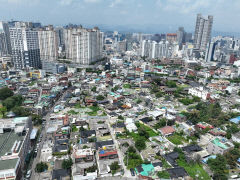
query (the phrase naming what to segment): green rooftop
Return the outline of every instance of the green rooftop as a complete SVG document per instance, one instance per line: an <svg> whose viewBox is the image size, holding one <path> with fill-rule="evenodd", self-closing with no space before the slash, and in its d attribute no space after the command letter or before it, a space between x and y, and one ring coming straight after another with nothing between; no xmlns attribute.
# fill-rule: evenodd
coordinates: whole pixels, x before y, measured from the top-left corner
<svg viewBox="0 0 240 180"><path fill-rule="evenodd" d="M12 132L5 132L4 134L0 134L0 156L4 156L6 153L10 153L13 146L16 141L20 141L24 139L24 136L18 136L16 133Z"/></svg>
<svg viewBox="0 0 240 180"><path fill-rule="evenodd" d="M222 143L219 138L216 138L211 142L218 146L222 148L223 149L228 149L228 146Z"/></svg>
<svg viewBox="0 0 240 180"><path fill-rule="evenodd" d="M18 164L19 158L15 158L15 159L4 160L0 160L0 171L3 170L11 169L15 169L17 162Z"/></svg>
<svg viewBox="0 0 240 180"><path fill-rule="evenodd" d="M139 168L135 168L135 171L143 176L152 176L154 172L154 166L151 164L143 164L141 165L142 171L140 172L139 173L137 169Z"/></svg>

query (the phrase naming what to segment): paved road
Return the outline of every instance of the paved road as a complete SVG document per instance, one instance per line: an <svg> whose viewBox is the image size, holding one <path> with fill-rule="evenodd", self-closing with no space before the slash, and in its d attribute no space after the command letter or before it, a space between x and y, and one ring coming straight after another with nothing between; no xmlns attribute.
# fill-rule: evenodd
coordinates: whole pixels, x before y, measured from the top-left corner
<svg viewBox="0 0 240 180"><path fill-rule="evenodd" d="M39 173L35 172L35 170L36 164L40 162L40 158L41 150L43 146L44 142L47 137L47 135L46 130L48 129L50 116L53 111L54 107L59 104L60 104L60 103L65 95L66 95L67 91L65 91L61 97L60 97L58 101L57 100L53 106L43 118L47 119L46 120L45 128L42 128L42 131L40 132L40 136L42 136L42 140L39 144L39 146L36 158L34 160L32 166L32 170L31 168L32 172L31 177L30 179L32 180L36 180L40 179L40 177Z"/></svg>
<svg viewBox="0 0 240 180"><path fill-rule="evenodd" d="M114 131L110 124L109 119L108 117L107 119L107 123L110 130L111 135L113 139L114 143L115 144L117 149L120 162L120 163L124 170L124 174L123 177L127 177L127 178L131 177L133 179L135 178L131 176L130 170L127 169L125 165L123 160L124 158L124 156L119 146L118 142L114 133Z"/></svg>

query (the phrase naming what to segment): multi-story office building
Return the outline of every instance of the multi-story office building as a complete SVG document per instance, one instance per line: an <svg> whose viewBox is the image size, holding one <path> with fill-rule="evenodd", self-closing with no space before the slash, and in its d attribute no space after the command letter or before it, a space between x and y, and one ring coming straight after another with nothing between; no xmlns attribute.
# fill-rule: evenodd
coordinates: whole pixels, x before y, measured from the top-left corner
<svg viewBox="0 0 240 180"><path fill-rule="evenodd" d="M40 56L41 60L48 61L52 61L56 60L58 55L57 54L58 50L57 35L52 26L49 26L38 30L38 38L39 42Z"/></svg>
<svg viewBox="0 0 240 180"><path fill-rule="evenodd" d="M9 27L7 23L5 22L0 21L0 56L6 55L10 55L11 53L11 45L10 40Z"/></svg>
<svg viewBox="0 0 240 180"><path fill-rule="evenodd" d="M37 68L41 68L40 52L39 45L38 36L38 32L33 30L27 26L29 25L25 23L24 24L20 23L19 23L14 27L10 28L10 38L12 50L12 60L15 68L18 69L22 69L30 67Z"/></svg>
<svg viewBox="0 0 240 180"><path fill-rule="evenodd" d="M200 14L198 14L197 17L195 30L194 41L194 48L199 49L197 50L205 51L208 44L211 38L211 34L213 21L213 16L208 15L208 19L206 19Z"/></svg>
<svg viewBox="0 0 240 180"><path fill-rule="evenodd" d="M84 64L88 65L96 61L101 58L102 54L103 42L103 35L99 30L98 28L90 29L85 29L81 27L76 27L78 28L69 28L64 30L65 49L66 51L66 58L70 59L73 63Z"/></svg>

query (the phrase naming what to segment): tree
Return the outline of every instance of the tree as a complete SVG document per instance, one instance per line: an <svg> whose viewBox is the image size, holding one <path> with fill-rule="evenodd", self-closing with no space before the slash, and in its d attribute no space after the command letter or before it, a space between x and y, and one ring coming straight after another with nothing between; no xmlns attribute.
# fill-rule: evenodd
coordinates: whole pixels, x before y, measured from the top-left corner
<svg viewBox="0 0 240 180"><path fill-rule="evenodd" d="M112 174L115 174L116 172L120 167L117 161L115 162L113 162L110 166L110 168L112 172Z"/></svg>
<svg viewBox="0 0 240 180"><path fill-rule="evenodd" d="M159 98L163 96L163 93L160 91L155 94L157 98Z"/></svg>
<svg viewBox="0 0 240 180"><path fill-rule="evenodd" d="M226 159L221 155L219 153L215 159L210 158L207 162L207 163L212 171L213 171L214 175L213 179L219 180L217 179L223 180L227 179L227 164Z"/></svg>
<svg viewBox="0 0 240 180"><path fill-rule="evenodd" d="M7 111L7 108L3 106L1 107L0 108L0 112L2 115L3 117Z"/></svg>
<svg viewBox="0 0 240 180"><path fill-rule="evenodd" d="M91 90L92 92L96 92L96 88L97 89L95 85Z"/></svg>
<svg viewBox="0 0 240 180"><path fill-rule="evenodd" d="M15 100L13 98L9 97L2 102L3 106L5 106L6 107L8 111L12 109L15 105Z"/></svg>
<svg viewBox="0 0 240 180"><path fill-rule="evenodd" d="M105 99L104 96L100 95L99 95L95 98L99 101L101 101Z"/></svg>
<svg viewBox="0 0 240 180"><path fill-rule="evenodd" d="M139 151L144 150L146 148L145 139L141 138L137 139L135 142L135 146L138 150Z"/></svg>
<svg viewBox="0 0 240 180"><path fill-rule="evenodd" d="M177 87L176 82L172 81L167 81L166 84L169 88L173 88Z"/></svg>
<svg viewBox="0 0 240 180"><path fill-rule="evenodd" d="M41 162L37 164L36 167L35 171L39 173L43 172L48 169L48 167L47 163Z"/></svg>
<svg viewBox="0 0 240 180"><path fill-rule="evenodd" d="M228 164L232 169L236 167L236 163L238 158L240 157L240 153L239 149L235 148L231 150L224 155L225 159L226 159Z"/></svg>
<svg viewBox="0 0 240 180"><path fill-rule="evenodd" d="M73 163L71 158L67 159L68 160L64 159L62 163L62 168L65 169L70 169Z"/></svg>
<svg viewBox="0 0 240 180"><path fill-rule="evenodd" d="M16 115L22 117L27 116L31 115L30 114L27 109L23 108L25 107L18 106L16 106L12 108L12 110Z"/></svg>
<svg viewBox="0 0 240 180"><path fill-rule="evenodd" d="M158 172L157 174L160 179L162 178L163 179L170 179L170 176L168 172L166 171L160 171L162 172Z"/></svg>
<svg viewBox="0 0 240 180"><path fill-rule="evenodd" d="M3 87L5 88L1 88L0 91L0 100L4 100L9 97L13 96L15 94L11 91L13 90L11 90L7 87Z"/></svg>
<svg viewBox="0 0 240 180"><path fill-rule="evenodd" d="M34 125L37 125L42 124L42 117L36 114L32 114L31 116L32 118L33 123L34 121Z"/></svg>
<svg viewBox="0 0 240 180"><path fill-rule="evenodd" d="M146 138L147 140L149 138L149 134L143 127L139 127L141 128L138 128L138 134L141 136Z"/></svg>

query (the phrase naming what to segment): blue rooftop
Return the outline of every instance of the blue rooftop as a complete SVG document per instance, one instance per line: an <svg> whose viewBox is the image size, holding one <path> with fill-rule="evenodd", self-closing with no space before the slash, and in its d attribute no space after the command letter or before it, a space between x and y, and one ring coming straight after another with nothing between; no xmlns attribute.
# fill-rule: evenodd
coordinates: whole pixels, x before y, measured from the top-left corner
<svg viewBox="0 0 240 180"><path fill-rule="evenodd" d="M208 156L201 161L206 164L207 164L208 159L216 159L216 155L212 155Z"/></svg>
<svg viewBox="0 0 240 180"><path fill-rule="evenodd" d="M240 116L238 116L238 117L230 119L230 122L232 122L236 124L238 124L240 121Z"/></svg>

